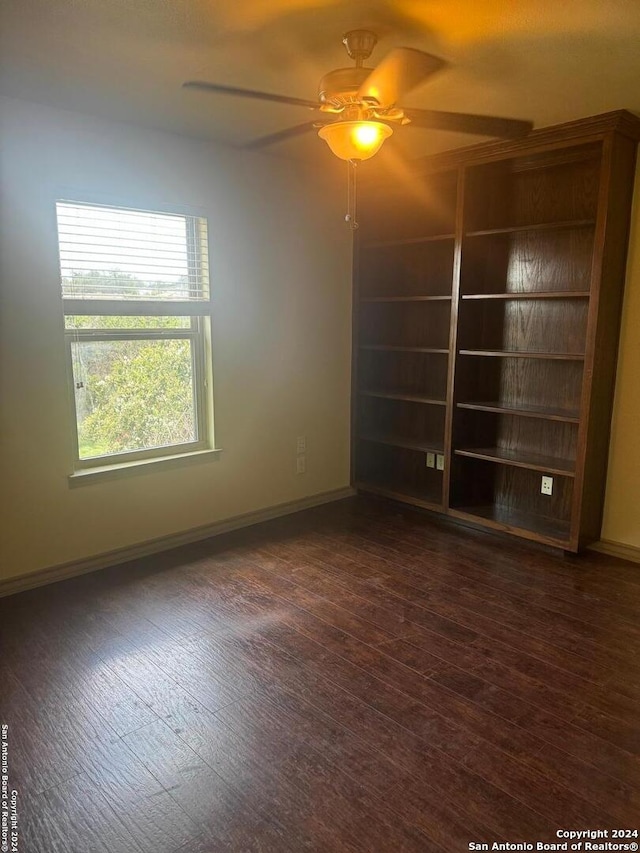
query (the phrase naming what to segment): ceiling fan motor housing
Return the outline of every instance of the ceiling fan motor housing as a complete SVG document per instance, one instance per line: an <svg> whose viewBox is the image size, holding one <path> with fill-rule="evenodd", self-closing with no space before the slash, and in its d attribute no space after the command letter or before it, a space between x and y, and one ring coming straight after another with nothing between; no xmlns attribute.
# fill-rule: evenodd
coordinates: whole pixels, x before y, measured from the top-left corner
<svg viewBox="0 0 640 853"><path fill-rule="evenodd" d="M325 111L331 111L332 106L339 108L346 105L360 103L357 94L362 85L373 69L364 67L363 62L369 57L377 42L376 34L367 30L352 30L344 34L343 42L350 58L354 59L356 63L355 67L336 69L324 75L319 84L319 98L321 105L325 105Z"/></svg>
<svg viewBox="0 0 640 853"><path fill-rule="evenodd" d="M356 95L372 69L361 66L336 69L323 76L319 85L319 99L322 104L343 105L360 102Z"/></svg>

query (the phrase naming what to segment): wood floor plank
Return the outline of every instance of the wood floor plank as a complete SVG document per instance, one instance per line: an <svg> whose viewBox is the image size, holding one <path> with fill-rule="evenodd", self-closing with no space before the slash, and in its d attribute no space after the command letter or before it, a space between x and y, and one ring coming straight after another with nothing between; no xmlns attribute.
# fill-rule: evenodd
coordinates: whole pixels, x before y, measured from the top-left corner
<svg viewBox="0 0 640 853"><path fill-rule="evenodd" d="M496 569L495 562L483 572L470 560L458 558L454 560L432 562L426 573L423 554L419 556L420 546L409 546L402 540L386 539L382 534L373 532L370 539L357 536L348 538L352 548L351 554L355 560L373 556L384 559L392 564L402 562L406 576L420 586L421 582L433 587L434 583L442 583L477 595L495 603L513 602L516 606L527 602L529 614L538 616L541 621L553 619L559 624L582 632L596 640L604 636L617 647L629 642L640 643L640 629L637 624L638 610L619 603L614 605L594 596L578 595L575 587L569 600L550 594L549 589L517 584L504 579ZM310 540L327 543L327 538L315 533ZM580 601L580 608L576 610L575 603L577 596Z"/></svg>
<svg viewBox="0 0 640 853"><path fill-rule="evenodd" d="M53 731L47 725L46 719L14 674L9 668L0 664L0 679L3 687L0 699L0 722L8 726L8 737L10 744L10 782L22 795L28 792L34 795L67 781L80 774L82 768L78 761L75 751L67 748L63 739L58 739Z"/></svg>
<svg viewBox="0 0 640 853"><path fill-rule="evenodd" d="M486 657L483 651L473 646L460 644L414 625L413 629L419 642L414 646L402 639L381 642L366 622L364 630L360 619L354 615L358 622L335 617L335 611L329 607L319 607L317 603L318 597L305 589L297 588L282 590L276 586L271 590L289 603L295 605L347 633L370 644L378 643L381 651L405 663L410 659L410 665L424 674L442 667L443 661L480 675L487 681L510 690L537 705L568 720L573 719L583 708L588 697L576 693L576 683L581 680L574 680L570 690L562 692L546 686L543 679L549 672L549 667L540 662L540 680ZM236 580L254 580L264 588L271 589L271 578L243 569L238 570ZM525 669L535 669L536 660L529 657L525 664ZM630 707L620 710L630 717L635 714L635 707ZM555 669L561 683L563 672ZM581 686L589 688L589 682L581 682ZM408 630L403 628L403 636L407 636ZM418 632L423 632L422 638Z"/></svg>
<svg viewBox="0 0 640 853"><path fill-rule="evenodd" d="M386 584L384 590L379 583L370 589L353 579L348 567L341 572L334 565L332 575L334 581L319 581L327 595L358 612L365 606L371 618L377 618L384 622L401 619L410 623L409 633L415 632L415 626L445 633L456 640L455 626L459 626L460 632L468 630L472 639L483 638L491 645L500 645L505 649L521 649L530 657L544 664L551 663L555 670L563 670L569 675L600 686L606 681L610 687L606 692L606 712L613 713L612 707L624 708L624 696L629 694L629 672L624 682L617 681L609 662L602 663L558 649L548 642L486 617L483 613L461 608L443 610L440 602L425 598L422 592ZM312 576L306 568L295 570L299 583L310 583L314 590L317 586L308 580ZM337 583L351 591L349 596L338 594L332 583ZM600 691L593 692L593 702L598 708ZM268 558L262 565L274 565L274 558ZM616 700L616 693L622 694ZM623 717L629 712L624 710Z"/></svg>
<svg viewBox="0 0 640 853"><path fill-rule="evenodd" d="M438 582L431 576L427 581L411 572L411 559L402 558L402 577L399 577L391 561L398 560L398 555L379 547L376 555L341 543L351 561L348 572L353 577L352 566L357 564L366 565L371 573L367 580L379 587L432 608L435 612L448 617L459 612L486 616L504 626L530 635L541 640L550 640L565 651L591 659L600 659L608 666L619 663L619 647L625 655L628 649L628 638L619 639L613 630L609 641L605 646L592 640L594 630L578 620L567 620L565 616L541 609L537 612L531 603L525 608L513 609L496 602L494 596L487 594L483 599L476 591L474 595L461 587ZM301 550L328 565L335 562L328 548L311 544L289 543L281 547L281 552L296 556ZM372 564L377 569L374 574Z"/></svg>
<svg viewBox="0 0 640 853"><path fill-rule="evenodd" d="M432 674L430 679L422 679L419 674L403 666L398 667L392 659L379 658L375 651L355 641L340 639L334 647L336 655L345 656L353 664L413 698L434 712L442 714L443 710L455 708L458 716L464 719L467 726L483 732L489 720L480 713L475 703L460 702L457 698L446 695L443 691L433 690L430 683L432 679L438 680L439 676ZM330 670L336 678L341 677L340 663L333 656L329 658L322 652L315 653L321 659L325 670ZM346 676L353 687L360 681L367 685L367 680L351 668L344 668ZM323 628L313 639L326 649L334 638ZM484 691L489 690L489 708L493 707L494 697L497 703L506 701L505 696L495 695L487 685L483 684ZM530 775L521 770L532 795L535 786ZM539 789L546 795L550 787L540 779ZM448 730L445 737L452 739L460 738L461 734ZM557 791L550 805L554 805L562 800L561 793ZM591 807L589 812L592 822L598 820ZM396 708L400 706L400 700L394 696L393 704ZM530 713L530 709L517 709L519 713ZM307 657L314 652L307 646ZM376 691L379 697L383 691L378 687ZM300 642L296 639L289 636L289 641ZM414 705L414 715L420 710ZM478 699L477 688L473 698ZM565 803L565 814L569 806ZM439 746L446 748L443 741ZM602 819L606 825L606 815ZM500 774L496 774L494 778L499 778ZM574 804L578 803L574 796Z"/></svg>
<svg viewBox="0 0 640 853"><path fill-rule="evenodd" d="M323 849L369 851L376 842L384 849L421 850L440 850L411 825L403 830L383 799L377 796L380 783L386 788L398 781L398 777L387 778L382 761L359 744L356 755L351 754L346 767L330 762L326 747L321 750L309 743L309 732L321 737L324 728L324 748L333 739L331 746L334 757L345 758L345 752L335 741L335 734L345 735L335 723L321 722L316 714L308 723L304 735L291 725L293 719L300 723L300 703L296 714L294 697L271 691L259 701L254 696L241 700L212 716L199 717L179 735L229 783L251 793L261 808L302 839L301 845L305 847L312 838L322 839ZM364 773L371 785L366 786L360 776ZM281 719L284 701L288 709ZM376 784L371 782L377 772Z"/></svg>
<svg viewBox="0 0 640 853"><path fill-rule="evenodd" d="M217 842L222 850L242 849L249 835L259 836L266 849L278 849L268 845L275 835L281 835L281 850L293 850L282 835L282 829L262 812L261 803L238 788L231 786L190 748L185 741L169 729L163 721L158 721L124 737L124 741L164 786L171 796L198 826L198 831L205 839ZM187 718L183 733L192 732L195 726ZM212 716L206 712L198 719L198 726L205 716Z"/></svg>
<svg viewBox="0 0 640 853"><path fill-rule="evenodd" d="M477 580L487 587L510 593L519 598L542 603L550 609L559 609L575 618L627 629L632 628L637 638L637 618L640 613L640 586L636 571L634 584L619 587L608 582L608 573L602 565L596 572L589 568L593 555L584 555L578 559L563 559L538 552L532 557L532 552L518 545L506 556L476 534L466 530L458 537L454 548L432 549L430 539L418 525L404 524L404 518L397 532L391 534L391 539L384 538L389 531L386 525L358 527L346 536L346 544L368 542L377 556L382 556L376 545L381 539L385 552L390 546L395 553L391 561L400 559L413 571L424 572L427 563L429 575L442 573ZM470 543L465 544L465 536L473 535ZM326 533L315 534L311 537L321 536L326 542ZM580 606L574 609L576 601Z"/></svg>
<svg viewBox="0 0 640 853"><path fill-rule="evenodd" d="M395 624L396 632L411 640L423 650L440 656L451 663L473 671L492 683L514 690L543 708L570 720L574 718L586 704L633 727L637 718L635 701L609 686L598 685L557 666L501 643L493 637L489 640L478 634L471 634L465 639L471 639L475 648L466 651L458 644L430 629L442 630L442 626L432 622L428 629L411 621L398 626L397 619L417 618L424 623L423 615L408 613L401 608L401 616L394 616L382 607L377 608L364 598L367 593L365 588L359 587L360 596L349 596L346 601L343 592L325 581L323 587L325 595L333 596L356 614L365 614L372 620L378 619L387 625ZM313 574L297 569L296 581L317 589ZM258 564L277 573L279 564L271 558ZM447 625L445 629L450 636L452 632ZM398 605L391 601L391 607Z"/></svg>
<svg viewBox="0 0 640 853"><path fill-rule="evenodd" d="M125 682L156 715L168 723L174 728L182 726L184 717L204 707L214 710L223 707L238 698L238 692L225 686L211 675L202 678L194 691L207 703L202 705L196 697L170 676L175 666L179 666L179 662L163 663L163 645L154 644L145 654L141 652L131 653L112 658L108 665L115 675ZM183 683L192 684L192 674L185 666L185 677Z"/></svg>
<svg viewBox="0 0 640 853"><path fill-rule="evenodd" d="M359 582L353 575L350 564L342 570L338 569L335 560L331 569L322 560L314 564L312 556L305 560L295 559L291 560L283 559L274 548L257 548L255 554L261 567L271 569L275 572L290 572L296 582L334 601L344 602L345 609L356 600L357 604L376 625L385 625L391 633L402 636L409 622L424 625L454 640L461 642L471 641L479 635L459 622L414 605L411 601L401 599L369 585Z"/></svg>
<svg viewBox="0 0 640 853"><path fill-rule="evenodd" d="M328 757L354 780L382 799L376 810L391 808L411 824L420 828L430 837L447 849L453 844L461 844L471 830L477 839L492 837L487 828L467 815L463 824L453 809L442 802L441 793L425 785L416 785L412 774L378 750L366 747L361 737L318 709L314 709L298 695L271 686L260 693L262 705L256 714L258 697L252 697L249 704L242 703L225 709L219 716L229 719L232 727L248 720L250 725L271 737L281 738L283 742L290 742L293 737L301 744L311 745L322 755ZM264 714L265 705L272 708L271 714Z"/></svg>
<svg viewBox="0 0 640 853"><path fill-rule="evenodd" d="M317 701L318 680L326 690L336 686L359 699L359 714L372 710L376 711L375 720L379 725L381 717L400 722L392 727L395 739L409 733L418 735L420 740L412 740L414 760L417 756L424 757L429 775L458 784L461 778L466 780L464 806L480 820L492 822L493 830L507 837L509 824L517 812L521 824L528 823L530 830L539 829L543 821L504 792L474 775L472 779L457 763L453 764L448 758L460 759L479 744L476 738L461 731L453 730L444 717L425 708L383 682L337 658L331 659L310 640L294 632L271 629L269 633L269 643L276 642L285 653L299 659L304 658L305 670L302 674L294 669L287 682L292 690L299 690L305 683L305 677L311 677L309 701ZM246 656L258 661L262 670L268 673L274 653L272 647L266 646L260 638L254 637L218 637L218 641L230 650L245 649ZM268 674L271 679L282 673L283 659L277 656L278 665ZM339 691L341 703L346 705L347 697Z"/></svg>
<svg viewBox="0 0 640 853"><path fill-rule="evenodd" d="M351 836L353 848L364 852L374 848L425 851L440 849L432 843L410 821L403 826L397 819L397 813L389 807L386 797L379 796L369 774L372 767L368 762L359 766L357 776L349 773L342 763L337 765L328 760L326 752L313 748L307 739L284 738L281 727L276 725L274 737L274 717L265 713L265 707L254 704L250 707L239 703L218 713L217 717L239 737L241 733L246 737L279 746L270 761L267 777L280 789L284 786L293 786L288 799L294 802L297 815L305 813L317 821L320 813L329 817L334 830L338 826L342 838ZM287 756L281 765L278 759L281 755Z"/></svg>
<svg viewBox="0 0 640 853"><path fill-rule="evenodd" d="M51 624L45 628L39 623L31 633L27 647L11 657L11 666L17 671L26 669L31 673L34 669L34 656L43 669L32 682L37 687L43 682L48 683L51 691L64 691L67 701L76 709L91 709L94 726L122 735L156 719L154 712L120 679L105 664L98 655L88 650L84 643L78 643L79 637L84 639L84 631L72 621L66 620L53 633ZM28 685L31 675L22 679L24 685ZM111 635L109 639L115 643L115 635Z"/></svg>
<svg viewBox="0 0 640 853"><path fill-rule="evenodd" d="M26 849L51 853L85 853L89 850L96 853L142 853L142 850L124 825L117 811L87 778L82 775L23 802L20 830L26 843Z"/></svg>
<svg viewBox="0 0 640 853"><path fill-rule="evenodd" d="M114 743L97 742L91 752L82 757L83 774L103 795L117 812L122 822L145 853L171 853L197 833L197 825L175 801L149 769L133 752L124 740L120 739Z"/></svg>

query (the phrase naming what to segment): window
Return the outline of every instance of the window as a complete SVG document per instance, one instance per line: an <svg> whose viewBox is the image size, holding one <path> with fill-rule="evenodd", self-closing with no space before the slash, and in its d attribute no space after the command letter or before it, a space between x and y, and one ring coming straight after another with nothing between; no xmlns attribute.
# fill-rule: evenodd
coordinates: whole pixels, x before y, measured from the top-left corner
<svg viewBox="0 0 640 853"><path fill-rule="evenodd" d="M208 449L211 445L208 390L210 366L208 354L210 303L206 220L199 217L64 201L56 203L69 382L75 422L76 470Z"/></svg>

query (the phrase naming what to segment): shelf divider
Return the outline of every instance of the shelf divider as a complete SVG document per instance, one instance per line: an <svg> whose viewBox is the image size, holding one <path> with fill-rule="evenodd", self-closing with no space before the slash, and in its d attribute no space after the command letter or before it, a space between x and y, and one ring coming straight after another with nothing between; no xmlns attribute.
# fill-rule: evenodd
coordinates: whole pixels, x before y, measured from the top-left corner
<svg viewBox="0 0 640 853"><path fill-rule="evenodd" d="M557 353L533 351L518 351L492 350L460 349L458 354L468 356L492 357L511 358L531 358L557 360L584 361L584 354L564 353Z"/></svg>
<svg viewBox="0 0 640 853"><path fill-rule="evenodd" d="M465 448L455 449L455 455L488 461L493 463L522 468L560 476L575 477L575 461L556 457L519 451L509 450L497 447L489 448Z"/></svg>
<svg viewBox="0 0 640 853"><path fill-rule="evenodd" d="M389 435L370 433L365 433L358 435L359 439L367 442L383 444L390 446L421 452L425 452L442 453L444 448L443 442L429 442L425 440L414 440L398 435Z"/></svg>
<svg viewBox="0 0 640 853"><path fill-rule="evenodd" d="M361 245L361 249L375 249L415 245L452 240L454 239L454 233L439 234L406 238L400 238L388 240L377 240L366 242Z"/></svg>
<svg viewBox="0 0 640 853"><path fill-rule="evenodd" d="M448 354L450 350L442 348L424 347L378 344L360 344L359 349L371 351L405 352L416 352L438 354Z"/></svg>
<svg viewBox="0 0 640 853"><path fill-rule="evenodd" d="M550 299L588 299L590 296L590 291L577 291L564 290L560 291L532 291L478 294L463 294L461 300L521 300L541 299L545 300Z"/></svg>
<svg viewBox="0 0 640 853"><path fill-rule="evenodd" d="M442 513L443 509L443 503L427 499L421 491L398 485L383 486L366 480L357 480L354 485L358 490L378 495L440 513Z"/></svg>
<svg viewBox="0 0 640 853"><path fill-rule="evenodd" d="M367 390L360 390L359 394L363 396L386 399L418 403L437 406L446 406L446 400L436 398L432 398L416 393L405 391L397 391Z"/></svg>
<svg viewBox="0 0 640 853"><path fill-rule="evenodd" d="M573 229L591 227L595 226L595 219L576 219L554 222L550 222L526 225L508 226L470 231L466 232L465 237L478 237L525 232Z"/></svg>
<svg viewBox="0 0 640 853"><path fill-rule="evenodd" d="M566 548L570 539L570 527L568 522L558 520L519 511L493 504L485 505L454 507L449 510L449 514L455 518L477 523L494 529L517 534L525 538L562 548Z"/></svg>
<svg viewBox="0 0 640 853"><path fill-rule="evenodd" d="M451 294L447 295L431 295L409 296L387 296L365 297L360 298L361 303L403 303L437 301L451 301Z"/></svg>
<svg viewBox="0 0 640 853"><path fill-rule="evenodd" d="M538 406L530 406L523 404L512 404L494 401L486 402L457 402L457 408L518 416L578 424L580 420L578 411Z"/></svg>

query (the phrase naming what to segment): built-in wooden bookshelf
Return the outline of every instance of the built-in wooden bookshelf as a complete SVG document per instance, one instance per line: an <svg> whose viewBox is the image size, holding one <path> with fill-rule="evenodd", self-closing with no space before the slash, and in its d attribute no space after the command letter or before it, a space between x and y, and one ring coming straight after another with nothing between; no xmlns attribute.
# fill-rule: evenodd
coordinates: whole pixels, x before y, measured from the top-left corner
<svg viewBox="0 0 640 853"><path fill-rule="evenodd" d="M447 514L458 519L574 551L599 537L636 149L640 122L628 113L620 112L533 132L527 139L477 146L420 161L410 180L371 181L362 194L354 310L354 480L358 488ZM541 476L553 477L553 494L541 494Z"/></svg>
<svg viewBox="0 0 640 853"><path fill-rule="evenodd" d="M444 472L437 467L437 459L445 457L451 341L452 289L455 262L458 173L457 169L434 176L434 195L411 189L379 197L381 208L374 212L375 200L360 243L358 303L358 373L356 411L356 480L362 488L430 508L444 509ZM428 457L433 467L425 465Z"/></svg>

